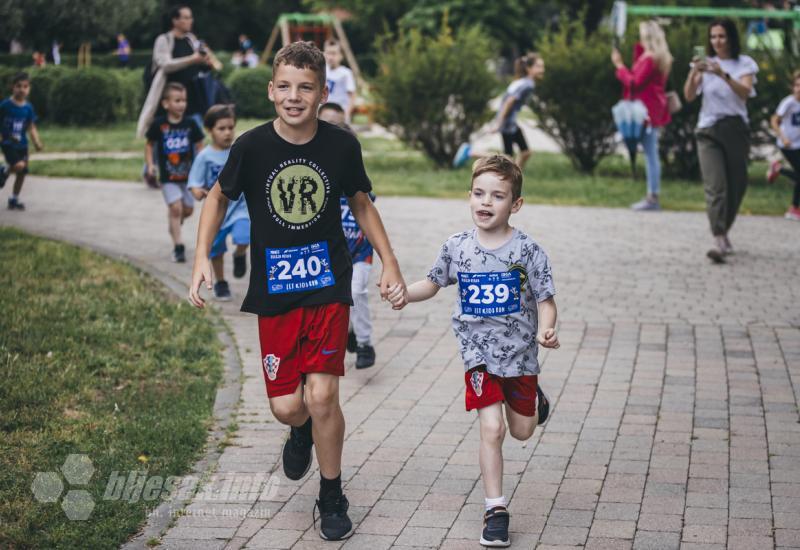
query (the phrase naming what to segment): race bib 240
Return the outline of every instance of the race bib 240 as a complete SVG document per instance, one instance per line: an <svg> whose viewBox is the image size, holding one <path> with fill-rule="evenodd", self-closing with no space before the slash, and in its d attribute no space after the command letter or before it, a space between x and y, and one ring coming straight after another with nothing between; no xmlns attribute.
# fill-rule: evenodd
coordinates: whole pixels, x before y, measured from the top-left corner
<svg viewBox="0 0 800 550"><path fill-rule="evenodd" d="M275 294L307 291L332 286L335 282L331 269L331 265L327 242L324 241L301 246L288 248L266 248L266 263L268 278L268 293Z"/></svg>
<svg viewBox="0 0 800 550"><path fill-rule="evenodd" d="M506 315L520 311L520 275L518 271L508 272L469 273L459 272L458 275L462 313L465 314L485 317Z"/></svg>

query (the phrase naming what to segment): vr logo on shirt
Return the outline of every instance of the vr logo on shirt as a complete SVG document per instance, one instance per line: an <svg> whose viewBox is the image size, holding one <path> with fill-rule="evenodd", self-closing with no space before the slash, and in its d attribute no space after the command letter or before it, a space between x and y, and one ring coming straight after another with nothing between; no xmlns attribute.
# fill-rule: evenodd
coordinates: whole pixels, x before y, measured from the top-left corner
<svg viewBox="0 0 800 550"><path fill-rule="evenodd" d="M330 194L330 182L328 176L317 164L306 159L293 159L282 163L270 173L266 183L267 203L271 215L276 223L289 229L298 230L305 229L317 221L327 205Z"/></svg>

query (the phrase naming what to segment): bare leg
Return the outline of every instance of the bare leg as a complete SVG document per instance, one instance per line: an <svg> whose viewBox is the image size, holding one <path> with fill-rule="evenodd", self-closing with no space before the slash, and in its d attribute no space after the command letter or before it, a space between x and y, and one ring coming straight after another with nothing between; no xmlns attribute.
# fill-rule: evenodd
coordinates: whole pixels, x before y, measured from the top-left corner
<svg viewBox="0 0 800 550"><path fill-rule="evenodd" d="M523 170L526 164L532 155L532 151L528 150L524 150L519 152L517 159L517 163L521 170Z"/></svg>
<svg viewBox="0 0 800 550"><path fill-rule="evenodd" d="M184 208L180 200L171 203L168 207L168 229L174 245L182 244L181 233L181 226L183 219L183 212Z"/></svg>
<svg viewBox="0 0 800 550"><path fill-rule="evenodd" d="M276 419L283 424L298 427L302 426L309 419L309 413L303 398L303 384L299 383L297 388L293 394L270 398L269 402L271 410Z"/></svg>
<svg viewBox="0 0 800 550"><path fill-rule="evenodd" d="M233 254L233 255L238 256L242 256L246 254L249 245L236 245L236 248Z"/></svg>
<svg viewBox="0 0 800 550"><path fill-rule="evenodd" d="M211 262L215 281L221 281L225 280L224 273L224 254L220 254L218 257L211 258Z"/></svg>
<svg viewBox="0 0 800 550"><path fill-rule="evenodd" d="M480 436L479 461L483 481L485 498L500 498L503 494L502 482L503 478L503 465L502 446L506 429L502 411L502 404L498 402L478 410L480 429Z"/></svg>
<svg viewBox="0 0 800 550"><path fill-rule="evenodd" d="M524 442L532 436L538 423L538 412L532 417L522 415L514 410L505 403L505 411L508 424L508 429L511 436L516 439Z"/></svg>
<svg viewBox="0 0 800 550"><path fill-rule="evenodd" d="M26 174L23 172L27 165L23 160L13 166L12 172L15 172L16 174L15 180L12 192L15 196L19 195L23 186Z"/></svg>
<svg viewBox="0 0 800 550"><path fill-rule="evenodd" d="M344 417L339 402L339 376L323 373L308 373L306 387L306 401L308 410L312 419L312 432L316 453L321 475L326 479L335 479L340 475L345 424Z"/></svg>

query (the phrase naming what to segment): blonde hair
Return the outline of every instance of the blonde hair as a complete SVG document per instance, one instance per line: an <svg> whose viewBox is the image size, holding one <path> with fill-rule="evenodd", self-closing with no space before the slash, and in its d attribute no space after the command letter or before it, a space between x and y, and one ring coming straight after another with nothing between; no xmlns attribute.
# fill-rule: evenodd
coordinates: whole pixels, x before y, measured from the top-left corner
<svg viewBox="0 0 800 550"><path fill-rule="evenodd" d="M669 74L673 61L673 57L670 52L665 36L664 31L658 23L654 21L642 21L639 26L642 44L646 52L651 55L657 67L665 76Z"/></svg>

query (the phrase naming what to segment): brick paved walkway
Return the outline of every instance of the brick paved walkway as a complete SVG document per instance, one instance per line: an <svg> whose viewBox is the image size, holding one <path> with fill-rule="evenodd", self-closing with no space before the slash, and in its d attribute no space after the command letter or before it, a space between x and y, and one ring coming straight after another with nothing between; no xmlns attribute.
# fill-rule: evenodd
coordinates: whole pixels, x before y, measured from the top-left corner
<svg viewBox="0 0 800 550"><path fill-rule="evenodd" d="M703 256L709 241L706 219L701 213L636 214L614 209L525 206L514 222L534 235L551 255L558 294L561 349L544 354L542 382L557 402L551 421L527 443L506 440L506 495L510 497L514 548L550 548L579 545L589 548L744 548L800 547L800 427L797 404L800 382L800 225L776 218L742 217L731 236L739 252L728 266L710 266ZM316 471L299 483L282 480L277 487L235 502L195 501L162 540L164 548L366 548L408 547L477 548L482 502L477 455L478 436L475 415L463 412L462 368L448 321L454 295L448 290L426 304L412 305L399 314L374 299L378 364L370 370L355 372L351 356L341 392L347 424L343 474L357 532L347 543L322 543L312 525L311 509L318 484ZM94 241L132 255L186 282L190 267L170 263L165 214L160 195L133 184L31 178L25 190L28 213L0 211L0 223L30 228L67 240ZM237 433L219 460L219 482L237 473L281 472L276 459L286 430L272 419L264 396L254 319L229 306L222 309L237 341L245 376ZM470 225L465 201L381 198L378 202L408 281L422 277L446 236ZM197 215L186 226L187 243L194 240ZM235 281L233 291L240 297L244 286Z"/></svg>

